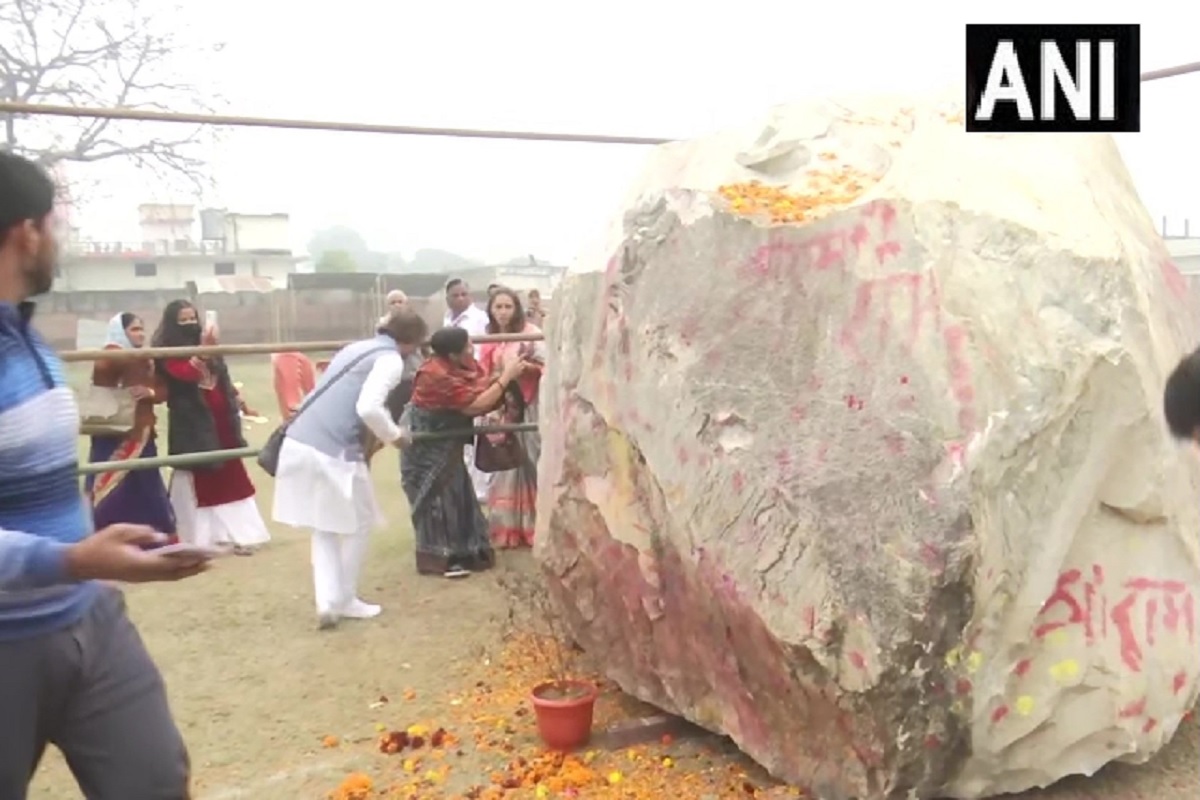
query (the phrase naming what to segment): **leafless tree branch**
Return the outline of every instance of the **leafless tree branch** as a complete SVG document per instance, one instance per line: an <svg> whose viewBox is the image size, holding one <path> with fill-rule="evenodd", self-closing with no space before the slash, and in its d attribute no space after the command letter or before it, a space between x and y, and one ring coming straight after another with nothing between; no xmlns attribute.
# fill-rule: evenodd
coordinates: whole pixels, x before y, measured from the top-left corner
<svg viewBox="0 0 1200 800"><path fill-rule="evenodd" d="M195 52L171 33L172 19L158 18L144 7L154 0L5 0L0 3L0 98L18 102L132 108L216 111L194 86L180 79L173 66L184 53ZM203 137L211 133L199 126L185 135L163 134L157 126L106 120L70 120L6 114L0 116L0 148L27 155L51 169L65 162L87 164L122 159L167 179L185 178L198 191L208 184L202 154Z"/></svg>

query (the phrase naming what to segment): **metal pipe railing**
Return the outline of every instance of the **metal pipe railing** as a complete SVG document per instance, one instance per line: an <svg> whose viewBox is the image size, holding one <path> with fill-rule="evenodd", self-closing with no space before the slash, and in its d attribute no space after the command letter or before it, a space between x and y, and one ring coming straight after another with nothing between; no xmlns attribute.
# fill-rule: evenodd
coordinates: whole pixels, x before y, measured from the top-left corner
<svg viewBox="0 0 1200 800"><path fill-rule="evenodd" d="M282 352L330 352L338 350L353 342L351 341L327 341L215 345L188 347L150 347L127 349L85 349L62 352L59 357L65 362L83 362L87 361L193 357L266 354ZM473 343L544 341L544 333L529 334L518 333L514 334L490 334L471 337Z"/></svg>
<svg viewBox="0 0 1200 800"><path fill-rule="evenodd" d="M97 462L79 465L77 472L81 475L98 474L108 472L135 471L149 469L158 469L166 467L183 468L216 464L237 459L254 458L261 452L259 448L241 448L171 456L164 456L118 461Z"/></svg>
<svg viewBox="0 0 1200 800"><path fill-rule="evenodd" d="M241 448L171 456L163 456L125 461L97 462L78 466L78 474L85 475L109 472L169 468L183 468L220 463L231 460L257 457L261 448ZM410 435L414 442L441 440L477 434L514 432L535 432L539 429L536 423L481 425L469 431L450 431L416 432Z"/></svg>

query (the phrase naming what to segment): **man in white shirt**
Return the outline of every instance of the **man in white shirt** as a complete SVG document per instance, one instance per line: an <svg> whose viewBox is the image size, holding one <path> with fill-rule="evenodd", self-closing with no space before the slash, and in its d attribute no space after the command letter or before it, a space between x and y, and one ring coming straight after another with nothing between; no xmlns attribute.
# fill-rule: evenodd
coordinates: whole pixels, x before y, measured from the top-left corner
<svg viewBox="0 0 1200 800"><path fill-rule="evenodd" d="M464 281L456 278L447 282L445 289L447 310L444 316L444 327L457 327L465 329L471 337L487 334L488 316L485 310L475 305L471 298L469 285ZM479 351L478 344L476 350L477 355Z"/></svg>
<svg viewBox="0 0 1200 800"><path fill-rule="evenodd" d="M335 627L341 619L367 619L379 615L381 608L358 597L358 580L367 554L370 530L381 521L362 438L364 425L378 442L400 446L403 435L387 405L390 393L403 382L407 358L416 352L429 331L424 319L410 310L393 313L373 338L350 344L336 354L324 375L289 423L276 467L273 515L276 522L312 530L312 560L315 601L320 629Z"/></svg>
<svg viewBox="0 0 1200 800"><path fill-rule="evenodd" d="M487 312L473 303L467 283L461 279L455 278L448 281L445 288L447 310L444 316L444 327L456 327L464 329L472 337L486 335L489 318ZM474 463L474 445L468 445L464 450L464 456L478 500L486 504L491 475L476 470ZM477 358L480 353L480 345L476 344L473 349Z"/></svg>

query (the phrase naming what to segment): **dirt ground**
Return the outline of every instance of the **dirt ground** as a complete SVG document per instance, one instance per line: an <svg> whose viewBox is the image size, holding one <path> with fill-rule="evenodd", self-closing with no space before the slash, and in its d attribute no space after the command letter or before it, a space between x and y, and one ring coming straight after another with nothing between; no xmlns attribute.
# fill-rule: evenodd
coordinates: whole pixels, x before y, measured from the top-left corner
<svg viewBox="0 0 1200 800"><path fill-rule="evenodd" d="M348 622L330 633L315 630L306 535L272 525L273 543L252 557L226 559L211 574L180 584L129 588L130 610L167 681L175 713L193 754L196 800L303 800L462 796L496 778L516 786L506 797L675 797L714 800L746 795L769 782L717 737L656 744L616 753L590 752L565 765L542 763L522 695L538 668L503 648L500 637L505 606L495 580L484 575L457 582L415 576L411 535L394 457L385 452L375 465L376 486L390 525L375 536L361 595L384 606L383 616L368 622ZM1200 723L1193 717L1153 763L1141 767L1113 766L1094 778L1068 781L1047 791L1025 794L1026 800L1191 800L1200 785ZM63 800L80 797L59 755L50 751L29 795L35 800ZM271 418L276 416L265 359L232 365L251 404ZM380 752L380 735L413 727L426 737L442 726L451 739L444 747L389 755ZM637 713L637 708L608 687L597 709L599 725ZM531 567L527 554L504 554L500 569L525 571ZM253 469L262 509L270 509L271 481ZM247 432L252 444L261 444L273 426L264 424Z"/></svg>

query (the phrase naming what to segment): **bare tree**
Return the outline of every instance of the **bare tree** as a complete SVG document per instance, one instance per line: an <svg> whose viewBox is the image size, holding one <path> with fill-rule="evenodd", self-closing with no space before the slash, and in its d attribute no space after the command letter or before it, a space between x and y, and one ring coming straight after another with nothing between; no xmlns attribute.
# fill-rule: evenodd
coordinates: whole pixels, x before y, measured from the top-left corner
<svg viewBox="0 0 1200 800"><path fill-rule="evenodd" d="M195 46L178 40L171 31L180 26L167 4L151 0L0 0L0 97L10 102L168 110L210 108L193 85L178 79L174 65L196 52ZM196 187L204 185L205 164L201 156L202 129L98 119L77 119L0 113L0 147L35 159L50 169L67 162L90 164L123 158L164 178L184 177Z"/></svg>

